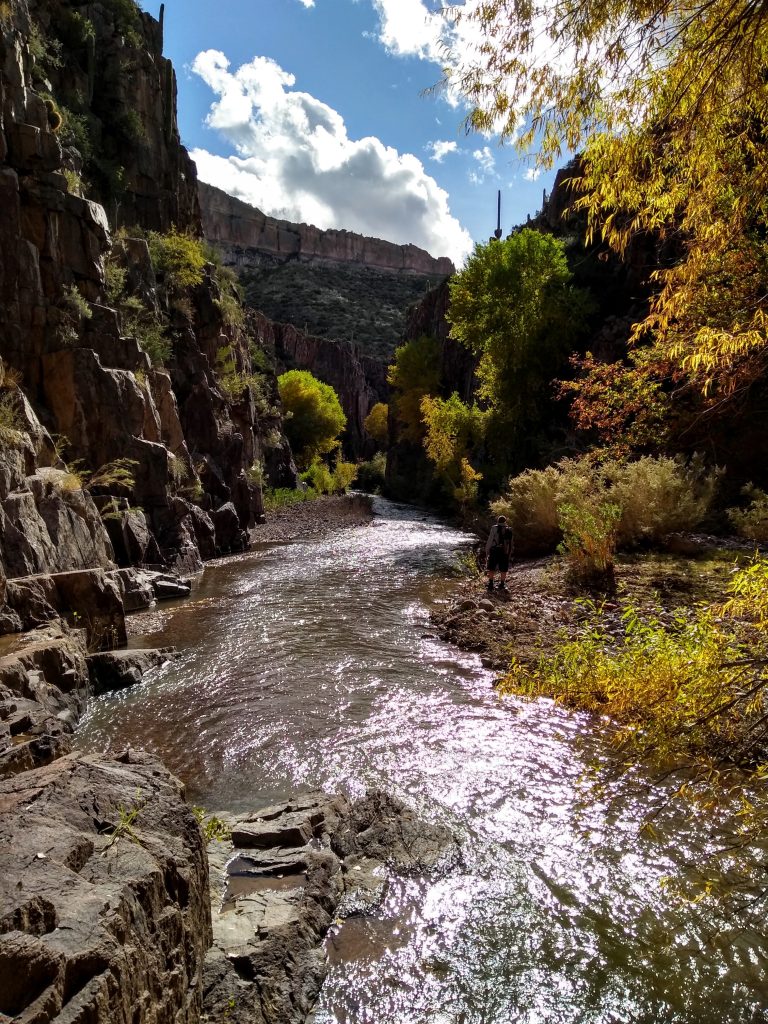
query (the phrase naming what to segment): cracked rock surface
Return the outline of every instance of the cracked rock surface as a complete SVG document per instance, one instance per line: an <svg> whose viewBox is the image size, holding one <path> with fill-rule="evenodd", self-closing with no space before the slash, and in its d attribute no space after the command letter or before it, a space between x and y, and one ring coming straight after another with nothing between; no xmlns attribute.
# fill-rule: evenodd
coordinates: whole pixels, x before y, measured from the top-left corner
<svg viewBox="0 0 768 1024"><path fill-rule="evenodd" d="M114 759L72 755L0 783L0 1020L24 1024L135 1024L192 1024L200 1020L203 959L211 938L208 893L208 868L197 820L182 799L183 786L152 756L132 751Z"/></svg>
<svg viewBox="0 0 768 1024"><path fill-rule="evenodd" d="M237 1024L291 1024L305 1021L315 1005L328 966L322 942L330 925L339 918L368 914L376 908L386 893L390 871L432 873L457 849L448 831L422 823L403 804L379 791L353 803L342 796L330 797L324 793L309 793L230 821L233 841L214 841L209 844L213 946L205 960L204 1021Z"/></svg>

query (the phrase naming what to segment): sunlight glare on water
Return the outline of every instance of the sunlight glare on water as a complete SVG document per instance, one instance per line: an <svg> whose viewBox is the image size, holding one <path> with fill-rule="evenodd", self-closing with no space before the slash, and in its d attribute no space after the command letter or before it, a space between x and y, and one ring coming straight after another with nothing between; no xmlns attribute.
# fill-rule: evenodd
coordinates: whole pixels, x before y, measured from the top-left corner
<svg viewBox="0 0 768 1024"><path fill-rule="evenodd" d="M450 595L449 577L459 549L471 539L419 511L377 500L377 517L371 526L335 532L329 539L268 546L208 568L189 599L162 614L163 628L141 639L146 646L178 645L182 657L147 676L142 686L93 700L77 739L83 749L122 748L127 742L156 751L187 784L191 800L213 811L254 809L303 785L358 794L375 785L403 798L428 820L445 822L462 841L462 861L436 881L396 877L374 917L351 919L327 939L331 969L315 1018L316 1024L613 1024L623 1021L730 1024L766 1021L766 940L736 920L719 933L704 907L673 904L659 883L698 856L709 841L707 828L669 813L662 790L651 794L640 780L626 780L599 797L587 786L588 769L606 755L606 746L582 719L546 702L499 701L477 657L456 651L435 638L428 619L431 604ZM644 837L639 827L650 810L659 810L657 840Z"/></svg>

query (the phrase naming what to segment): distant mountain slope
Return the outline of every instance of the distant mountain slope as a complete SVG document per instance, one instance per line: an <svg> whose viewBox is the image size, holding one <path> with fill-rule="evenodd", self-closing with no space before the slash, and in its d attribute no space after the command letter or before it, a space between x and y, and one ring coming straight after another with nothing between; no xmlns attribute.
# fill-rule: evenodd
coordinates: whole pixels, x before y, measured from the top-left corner
<svg viewBox="0 0 768 1024"><path fill-rule="evenodd" d="M455 270L447 258L436 259L414 245L401 246L345 231L322 231L312 226L277 220L215 188L201 183L199 191L205 237L222 251L225 262L236 268L246 292L246 302L273 320L291 324L313 336L354 342L366 356L388 361L403 336L408 306L421 300L425 293Z"/></svg>

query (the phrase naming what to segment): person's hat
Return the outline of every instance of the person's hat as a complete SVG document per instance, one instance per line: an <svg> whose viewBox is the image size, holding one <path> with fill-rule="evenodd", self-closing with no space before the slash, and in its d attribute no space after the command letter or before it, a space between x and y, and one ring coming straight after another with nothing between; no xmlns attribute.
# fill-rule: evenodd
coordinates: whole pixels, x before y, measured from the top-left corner
<svg viewBox="0 0 768 1024"><path fill-rule="evenodd" d="M499 515L497 520L498 524L506 523L506 516L502 515Z"/></svg>

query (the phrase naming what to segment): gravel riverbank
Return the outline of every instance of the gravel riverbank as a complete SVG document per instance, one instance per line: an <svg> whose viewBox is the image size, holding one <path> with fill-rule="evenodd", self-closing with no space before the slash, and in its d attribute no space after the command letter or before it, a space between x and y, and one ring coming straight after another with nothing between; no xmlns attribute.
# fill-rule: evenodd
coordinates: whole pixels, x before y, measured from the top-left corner
<svg viewBox="0 0 768 1024"><path fill-rule="evenodd" d="M372 500L369 495L353 494L349 495L326 496L311 500L288 505L266 512L266 522L252 529L250 539L252 544L270 543L322 536L335 530L352 526L365 525L373 519Z"/></svg>

